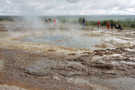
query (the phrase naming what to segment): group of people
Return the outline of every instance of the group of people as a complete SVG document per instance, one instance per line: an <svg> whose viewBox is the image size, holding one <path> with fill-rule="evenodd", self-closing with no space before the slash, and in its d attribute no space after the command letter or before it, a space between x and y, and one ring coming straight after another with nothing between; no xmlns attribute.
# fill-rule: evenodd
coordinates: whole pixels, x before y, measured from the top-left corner
<svg viewBox="0 0 135 90"><path fill-rule="evenodd" d="M54 19L48 18L44 20L46 21L45 22L49 23L52 22L55 24L57 23L55 22L57 22L55 18Z"/></svg>
<svg viewBox="0 0 135 90"><path fill-rule="evenodd" d="M123 30L123 28L118 22L117 24L110 21L103 22L99 21L97 21L97 24L98 28L103 28L101 27L106 26L107 30L114 29ZM46 20L44 21L48 23L53 22L55 25L57 22L55 18L54 19L50 18L46 18L48 19L44 19ZM79 23L83 25L84 26L86 26L87 20L86 22L85 18L80 18L79 21Z"/></svg>
<svg viewBox="0 0 135 90"><path fill-rule="evenodd" d="M109 21L104 22L98 21L97 20L97 24L98 28L102 28L100 27L107 26L105 27L109 30L112 29L123 30L122 26L118 23L117 24ZM87 24L87 20L86 22L85 18L80 18L79 20L80 21L78 22L84 26L88 25Z"/></svg>
<svg viewBox="0 0 135 90"><path fill-rule="evenodd" d="M106 23L106 27L109 31L109 29L114 29L123 30L122 26L120 24L116 24L108 21ZM98 21L97 24L97 25L99 29L102 25L100 21Z"/></svg>

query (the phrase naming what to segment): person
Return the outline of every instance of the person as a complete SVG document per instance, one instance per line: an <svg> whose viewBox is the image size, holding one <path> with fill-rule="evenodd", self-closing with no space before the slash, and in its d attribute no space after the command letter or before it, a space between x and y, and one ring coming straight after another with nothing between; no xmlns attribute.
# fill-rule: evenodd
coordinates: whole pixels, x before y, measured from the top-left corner
<svg viewBox="0 0 135 90"><path fill-rule="evenodd" d="M45 19L46 24L48 21L48 19Z"/></svg>
<svg viewBox="0 0 135 90"><path fill-rule="evenodd" d="M82 20L82 24L85 25L86 23L86 21L84 17Z"/></svg>
<svg viewBox="0 0 135 90"><path fill-rule="evenodd" d="M53 21L52 20L51 18L48 18L48 21L49 23Z"/></svg>
<svg viewBox="0 0 135 90"><path fill-rule="evenodd" d="M97 23L98 27L99 29L101 25L100 21L99 20Z"/></svg>
<svg viewBox="0 0 135 90"><path fill-rule="evenodd" d="M119 30L123 30L122 26L119 24Z"/></svg>
<svg viewBox="0 0 135 90"><path fill-rule="evenodd" d="M111 29L114 29L115 25L114 23L111 23Z"/></svg>
<svg viewBox="0 0 135 90"><path fill-rule="evenodd" d="M106 25L106 26L109 31L110 27L110 22L107 22Z"/></svg>
<svg viewBox="0 0 135 90"><path fill-rule="evenodd" d="M123 30L122 26L119 24L117 24L115 28L119 30Z"/></svg>
<svg viewBox="0 0 135 90"><path fill-rule="evenodd" d="M54 24L56 24L56 19L54 19Z"/></svg>

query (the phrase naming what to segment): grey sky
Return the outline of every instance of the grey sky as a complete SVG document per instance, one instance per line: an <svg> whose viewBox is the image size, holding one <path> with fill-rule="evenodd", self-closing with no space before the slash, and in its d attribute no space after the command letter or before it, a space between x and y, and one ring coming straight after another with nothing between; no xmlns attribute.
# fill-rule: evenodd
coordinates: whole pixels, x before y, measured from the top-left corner
<svg viewBox="0 0 135 90"><path fill-rule="evenodd" d="M42 15L88 15L103 14L107 15L114 14L120 14L124 15L129 14L135 14L135 0L0 0L0 15L24 15L22 14L31 15L35 15L33 14Z"/></svg>

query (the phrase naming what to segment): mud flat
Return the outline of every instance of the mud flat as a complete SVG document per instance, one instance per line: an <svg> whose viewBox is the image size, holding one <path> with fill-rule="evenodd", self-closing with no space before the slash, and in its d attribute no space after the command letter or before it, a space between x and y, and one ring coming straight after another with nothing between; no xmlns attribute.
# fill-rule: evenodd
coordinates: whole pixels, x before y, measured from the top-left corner
<svg viewBox="0 0 135 90"><path fill-rule="evenodd" d="M135 88L133 85L135 84L134 79L135 81L135 56L134 35L134 31L125 30L121 32L109 31L93 31L91 34L90 31L82 31L80 36L88 36L93 37L101 35L102 36L109 37L103 39L105 43L111 45L106 47L103 45L97 45L94 49L84 48L74 48L51 44L44 42L39 42L25 41L21 40L25 37L28 37L34 34L37 37L41 36L42 32L26 33L19 33L16 35L11 34L11 32L6 35L0 39L0 89L3 90L60 90L129 90L134 90ZM97 49L96 47L101 47Z"/></svg>

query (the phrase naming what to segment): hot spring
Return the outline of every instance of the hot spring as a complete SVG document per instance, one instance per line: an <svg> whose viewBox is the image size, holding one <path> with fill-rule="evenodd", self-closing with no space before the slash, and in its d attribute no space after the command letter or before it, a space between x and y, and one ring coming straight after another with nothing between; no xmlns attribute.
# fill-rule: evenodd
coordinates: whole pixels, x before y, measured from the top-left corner
<svg viewBox="0 0 135 90"><path fill-rule="evenodd" d="M82 26L77 24L61 24L63 23L57 24L50 23L48 24L43 24L42 27L38 26L30 27L28 25L24 27L23 26L22 24L18 26L17 26L16 22L15 25L11 25L13 26L11 27L16 26L16 28L12 30L9 31L9 32L14 39L13 40L24 42L29 42L35 44L44 44L60 47L70 48L81 49L89 49L91 50L111 48L126 47L134 45L134 40L132 37L127 37L127 33L128 35L132 36L132 32L128 34L128 31L118 32L120 31L113 30L109 30L103 29L105 28L100 29L89 27Z"/></svg>
<svg viewBox="0 0 135 90"><path fill-rule="evenodd" d="M76 48L81 49L85 48L88 49L94 49L95 47L95 45L99 45L99 44L103 43L103 41L104 37L98 34L100 32L92 31L87 31L80 28L77 28L69 26L68 28L66 27L62 28L62 29L58 27L56 28L49 28L51 27L44 29L36 30L29 32L29 35L24 37L23 39L20 39L25 42L42 43L47 43L45 44L60 46L68 48Z"/></svg>

